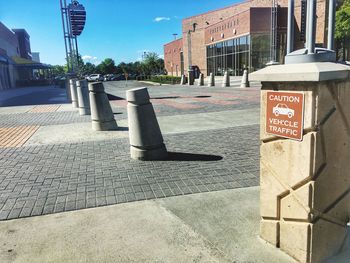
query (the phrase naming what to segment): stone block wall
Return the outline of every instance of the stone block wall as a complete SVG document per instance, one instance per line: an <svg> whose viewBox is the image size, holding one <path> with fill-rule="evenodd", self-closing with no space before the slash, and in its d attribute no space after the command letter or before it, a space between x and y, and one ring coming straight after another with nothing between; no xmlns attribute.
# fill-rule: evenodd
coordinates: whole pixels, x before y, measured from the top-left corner
<svg viewBox="0 0 350 263"><path fill-rule="evenodd" d="M348 101L350 97L350 81L300 82L291 84L267 82L263 83L261 102L261 188L261 224L260 233L261 237L301 262L319 263L328 257L337 253L341 247L346 236L350 213L350 105ZM266 113L266 94L268 90L292 91L304 92L304 133L302 142L276 137L265 133Z"/></svg>

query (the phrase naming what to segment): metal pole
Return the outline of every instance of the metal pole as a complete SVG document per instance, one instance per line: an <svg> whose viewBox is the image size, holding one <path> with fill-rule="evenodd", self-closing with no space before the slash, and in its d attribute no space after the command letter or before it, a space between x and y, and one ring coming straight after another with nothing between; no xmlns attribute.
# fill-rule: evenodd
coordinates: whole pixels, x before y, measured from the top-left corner
<svg viewBox="0 0 350 263"><path fill-rule="evenodd" d="M315 47L316 27L316 0L310 0L307 2L310 2L309 7L307 19L308 21L308 28L307 45L308 53L314 53L315 51Z"/></svg>
<svg viewBox="0 0 350 263"><path fill-rule="evenodd" d="M306 0L306 25L305 40L305 48L307 48L309 40L308 37L309 39L309 31L310 27L309 22L308 16L309 18L310 2L309 0Z"/></svg>
<svg viewBox="0 0 350 263"><path fill-rule="evenodd" d="M187 34L188 42L188 67L189 69L192 65L190 64L192 64L191 51L191 31L189 30Z"/></svg>
<svg viewBox="0 0 350 263"><path fill-rule="evenodd" d="M187 36L188 38L188 85L193 85L193 77L192 60L191 43L191 30L188 30Z"/></svg>
<svg viewBox="0 0 350 263"><path fill-rule="evenodd" d="M335 10L336 5L335 0L329 0L329 7L328 26L328 31L327 48L330 50L334 50L334 39L335 21Z"/></svg>
<svg viewBox="0 0 350 263"><path fill-rule="evenodd" d="M68 55L67 38L65 26L64 14L66 6L63 6L63 0L60 0L61 12L62 23L63 29L64 39L66 55L67 64L68 68L68 73L70 70L70 66L68 60Z"/></svg>
<svg viewBox="0 0 350 263"><path fill-rule="evenodd" d="M288 3L288 22L287 41L287 54L291 53L293 51L294 47L294 0L289 0Z"/></svg>

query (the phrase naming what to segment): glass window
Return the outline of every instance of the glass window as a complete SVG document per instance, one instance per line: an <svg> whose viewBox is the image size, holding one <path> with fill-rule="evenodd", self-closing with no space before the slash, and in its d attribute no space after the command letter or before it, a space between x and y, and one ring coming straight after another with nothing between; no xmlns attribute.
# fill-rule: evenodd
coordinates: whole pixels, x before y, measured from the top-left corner
<svg viewBox="0 0 350 263"><path fill-rule="evenodd" d="M212 73L218 76L222 76L226 70L231 75L239 76L243 74L243 70L250 67L250 52L249 54L250 46L250 36L245 36L239 38L228 40L211 45L207 46L207 66L208 74Z"/></svg>
<svg viewBox="0 0 350 263"><path fill-rule="evenodd" d="M251 69L254 71L262 68L271 60L270 57L270 35L268 34L255 34L251 36Z"/></svg>
<svg viewBox="0 0 350 263"><path fill-rule="evenodd" d="M234 51L234 49L233 46L234 48L234 44L233 40L229 40L228 42L227 40L227 54L232 54Z"/></svg>

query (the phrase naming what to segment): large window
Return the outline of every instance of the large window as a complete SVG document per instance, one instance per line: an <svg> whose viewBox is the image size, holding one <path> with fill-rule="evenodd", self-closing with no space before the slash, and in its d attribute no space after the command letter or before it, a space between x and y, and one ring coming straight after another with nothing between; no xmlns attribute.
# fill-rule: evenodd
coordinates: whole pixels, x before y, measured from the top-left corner
<svg viewBox="0 0 350 263"><path fill-rule="evenodd" d="M238 38L225 41L210 45L207 46L207 63L208 75L211 73L218 76L222 76L226 70L230 75L239 76L243 74L244 68L249 68L250 66L249 51L250 53L250 36L245 36Z"/></svg>
<svg viewBox="0 0 350 263"><path fill-rule="evenodd" d="M270 43L271 43L269 34L255 34L251 36L251 71L255 71L262 68L266 66L267 63L271 60L270 47Z"/></svg>

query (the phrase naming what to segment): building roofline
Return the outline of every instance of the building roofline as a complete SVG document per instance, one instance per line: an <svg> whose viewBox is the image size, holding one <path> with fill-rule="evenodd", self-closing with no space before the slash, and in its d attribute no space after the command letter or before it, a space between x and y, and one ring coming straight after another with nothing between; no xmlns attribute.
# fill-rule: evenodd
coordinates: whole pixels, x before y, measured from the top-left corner
<svg viewBox="0 0 350 263"><path fill-rule="evenodd" d="M192 19L199 16L205 15L219 11L220 11L236 6L240 6L238 5L244 4L248 2L250 2L253 0L244 0L241 2L235 3L231 5L221 8L220 8L213 10L209 11L196 15L192 16L182 19L182 21L186 21L187 20Z"/></svg>
<svg viewBox="0 0 350 263"><path fill-rule="evenodd" d="M26 36L30 37L29 33L24 29L20 28L17 29L16 27L15 29L11 29L14 33L18 33L16 32L21 33L23 32Z"/></svg>
<svg viewBox="0 0 350 263"><path fill-rule="evenodd" d="M163 46L166 46L172 43L182 40L182 37L177 39L164 44Z"/></svg>

